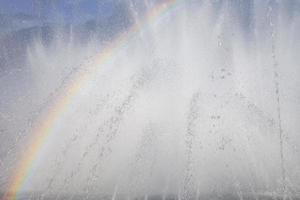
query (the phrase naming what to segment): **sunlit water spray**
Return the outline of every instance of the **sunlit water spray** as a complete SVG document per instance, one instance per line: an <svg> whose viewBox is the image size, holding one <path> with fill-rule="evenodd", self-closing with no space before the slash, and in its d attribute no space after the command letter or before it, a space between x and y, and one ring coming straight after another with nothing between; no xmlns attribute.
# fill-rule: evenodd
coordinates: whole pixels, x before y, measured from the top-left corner
<svg viewBox="0 0 300 200"><path fill-rule="evenodd" d="M33 122L25 128L27 133L24 140L35 146L28 152L36 156L22 159L32 159L27 170L22 170L18 160L12 161L21 174L13 175L14 167L2 166L12 173L12 183L19 186L12 187L10 182L6 183L8 194L18 192L17 199L28 195L32 198L59 199L71 198L90 199L106 198L113 199L144 199L157 198L166 199L237 198L241 199L250 197L255 199L265 196L291 198L300 194L299 128L300 106L298 102L300 92L299 88L300 62L298 54L300 47L299 41L300 27L299 11L289 5L300 6L296 3L271 1L229 2L166 1L158 2L147 1L140 12L139 4L132 2L128 3L133 19L135 34L120 37L120 42L113 44L112 51L107 53L106 44L90 43L80 46L74 40L66 46L61 40L46 49L39 42L27 50L34 95L23 97L40 103L33 104L33 110L38 110L36 116L30 118ZM52 120L50 124L46 123L38 130L51 129L42 139L39 131L30 133L47 120ZM95 53L100 49L102 54L108 54L105 62L98 62ZM146 15L160 5L161 12L152 17ZM29 147L19 143L20 147L14 147L26 151ZM64 103L55 103L62 95ZM46 140L39 143L35 140ZM9 154L4 159L9 160Z"/></svg>

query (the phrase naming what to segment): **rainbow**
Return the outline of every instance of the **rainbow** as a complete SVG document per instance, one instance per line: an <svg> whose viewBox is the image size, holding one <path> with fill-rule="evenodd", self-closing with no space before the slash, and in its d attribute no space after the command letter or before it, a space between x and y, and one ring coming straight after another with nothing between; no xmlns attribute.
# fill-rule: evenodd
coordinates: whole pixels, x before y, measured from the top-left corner
<svg viewBox="0 0 300 200"><path fill-rule="evenodd" d="M88 70L78 70L70 79L67 84L60 89L58 96L56 96L54 101L49 104L40 118L32 130L32 135L27 146L28 148L21 156L21 158L9 182L9 184L3 199L4 200L18 199L18 196L21 192L26 182L33 173L32 169L35 164L40 158L42 149L46 144L49 139L50 135L54 133L53 130L58 123L61 115L65 112L76 96L85 84L90 80L97 69L104 64L124 45L133 38L150 23L172 10L179 5L179 2L183 2L185 0L160 0L162 1L152 8L143 18L140 22L133 25L124 33L120 35L106 46L99 54L94 57L90 65L85 67L94 66Z"/></svg>

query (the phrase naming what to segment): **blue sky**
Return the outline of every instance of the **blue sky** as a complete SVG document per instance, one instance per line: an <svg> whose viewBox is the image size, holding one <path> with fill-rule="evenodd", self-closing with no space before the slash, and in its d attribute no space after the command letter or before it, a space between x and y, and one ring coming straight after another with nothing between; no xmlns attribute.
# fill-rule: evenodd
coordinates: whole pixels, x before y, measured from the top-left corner
<svg viewBox="0 0 300 200"><path fill-rule="evenodd" d="M105 17L109 16L113 13L115 8L118 1L108 0L47 0L0 0L0 13L11 14L23 13L38 16L39 14L49 20L53 20L56 19L52 16L58 16L63 17L67 21L80 21L84 20L98 16Z"/></svg>

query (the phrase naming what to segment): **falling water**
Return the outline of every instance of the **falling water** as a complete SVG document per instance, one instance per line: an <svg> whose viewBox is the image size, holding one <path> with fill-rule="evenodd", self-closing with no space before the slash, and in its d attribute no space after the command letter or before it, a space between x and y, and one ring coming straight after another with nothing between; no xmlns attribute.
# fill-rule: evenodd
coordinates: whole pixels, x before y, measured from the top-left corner
<svg viewBox="0 0 300 200"><path fill-rule="evenodd" d="M34 128L43 122L65 89L81 74L90 74L57 118L45 143L39 150L38 156L18 193L18 199L169 199L256 199L269 198L290 199L299 198L300 192L300 139L299 132L300 106L299 102L300 94L300 57L300 1L203 1L189 0L176 2L171 8L152 19L146 17L156 6L169 2L162 0L134 1L129 0L115 4L128 12L123 22L116 26L109 35L99 36L106 29L96 28L96 33L82 39L79 33L85 31L72 25L68 28L58 26L53 28L53 37L45 43L39 33L28 45L23 68L10 68L3 71L0 78L0 174L0 192L8 194L16 192L9 190L14 171L20 167L20 158L34 139ZM135 24L142 28L117 46L105 62L95 62L120 35L128 33Z"/></svg>
<svg viewBox="0 0 300 200"><path fill-rule="evenodd" d="M280 85L278 77L279 75L277 67L278 63L276 56L275 49L276 51L275 42L275 35L276 33L273 28L274 24L272 17L272 13L273 9L272 6L269 6L269 14L271 30L271 40L272 44L271 44L273 63L274 69L274 83L276 96L277 104L278 125L278 126L280 149L280 156L282 180L282 190L284 197L282 198L287 198L285 197L286 189L286 176L284 160L283 143L283 133L281 116L280 99Z"/></svg>

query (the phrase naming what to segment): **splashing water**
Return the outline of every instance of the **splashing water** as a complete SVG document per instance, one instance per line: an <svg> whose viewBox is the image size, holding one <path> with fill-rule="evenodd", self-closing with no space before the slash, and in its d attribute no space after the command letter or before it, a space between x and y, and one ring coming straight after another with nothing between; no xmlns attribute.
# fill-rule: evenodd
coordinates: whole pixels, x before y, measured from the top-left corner
<svg viewBox="0 0 300 200"><path fill-rule="evenodd" d="M0 191L3 191L5 199L97 199L101 198L120 199L167 199L232 198L236 199L269 197L282 199L298 197L300 192L299 125L300 113L299 94L300 60L298 54L300 50L300 3L296 1L169 1L129 1L125 4L129 10L131 24L109 41L92 37L83 42L71 34L70 39L54 38L47 45L36 39L27 49L28 67L18 72L8 73L0 77L1 96L1 130ZM58 29L57 35L65 31Z"/></svg>

